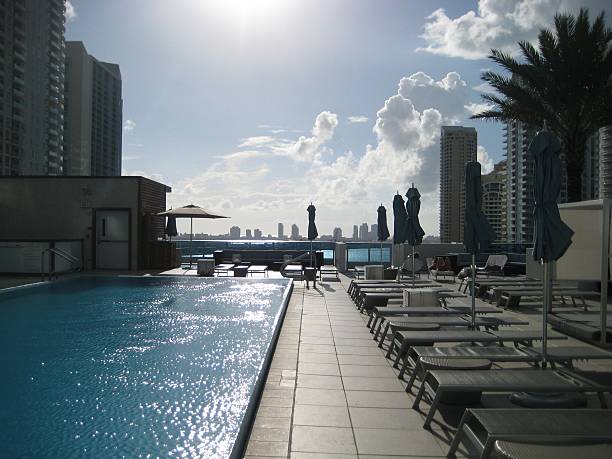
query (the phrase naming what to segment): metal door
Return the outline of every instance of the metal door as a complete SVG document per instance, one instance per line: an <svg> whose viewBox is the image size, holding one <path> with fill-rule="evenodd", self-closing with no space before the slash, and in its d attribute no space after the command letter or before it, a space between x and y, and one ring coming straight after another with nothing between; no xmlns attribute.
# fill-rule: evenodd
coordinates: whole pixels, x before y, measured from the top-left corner
<svg viewBox="0 0 612 459"><path fill-rule="evenodd" d="M96 237L96 251L95 264L97 269L107 269L126 270L130 268L129 263L130 239L130 210L96 210L96 217L95 231Z"/></svg>

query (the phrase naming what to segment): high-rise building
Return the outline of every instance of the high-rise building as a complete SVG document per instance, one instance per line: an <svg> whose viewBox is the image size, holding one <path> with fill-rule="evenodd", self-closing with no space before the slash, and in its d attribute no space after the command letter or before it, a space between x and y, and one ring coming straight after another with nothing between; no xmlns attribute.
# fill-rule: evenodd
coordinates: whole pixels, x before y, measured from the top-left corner
<svg viewBox="0 0 612 459"><path fill-rule="evenodd" d="M236 226L232 226L230 229L229 234L230 239L240 239L241 232L240 227Z"/></svg>
<svg viewBox="0 0 612 459"><path fill-rule="evenodd" d="M254 238L257 239L261 239L262 237L262 231L259 229L255 229L254 232Z"/></svg>
<svg viewBox="0 0 612 459"><path fill-rule="evenodd" d="M253 238L252 233L250 229L246 229L245 236L246 239L251 239Z"/></svg>
<svg viewBox="0 0 612 459"><path fill-rule="evenodd" d="M64 175L121 176L122 148L122 85L120 69L118 65L99 61L88 53L81 41L71 41L66 43L65 115L64 120Z"/></svg>
<svg viewBox="0 0 612 459"><path fill-rule="evenodd" d="M342 229L338 227L337 227L333 229L333 231L332 236L334 241L341 241L342 239Z"/></svg>
<svg viewBox="0 0 612 459"><path fill-rule="evenodd" d="M300 239L299 230L298 226L296 224L292 224L291 229L291 239L295 240L299 240Z"/></svg>
<svg viewBox="0 0 612 459"><path fill-rule="evenodd" d="M505 124L504 129L506 155L506 168L507 172L506 185L507 213L507 241L516 243L531 242L533 238L533 182L535 167L533 159L528 156L528 147L536 133L535 129L530 128L522 122L512 121Z"/></svg>
<svg viewBox="0 0 612 459"><path fill-rule="evenodd" d="M378 224L372 224L371 227L369 235L369 239L372 241L374 241L378 240Z"/></svg>
<svg viewBox="0 0 612 459"><path fill-rule="evenodd" d="M604 126L599 131L599 144L600 148L599 159L599 198L612 198L612 126Z"/></svg>
<svg viewBox="0 0 612 459"><path fill-rule="evenodd" d="M475 128L458 126L443 126L441 130L440 147L440 237L442 243L459 242L463 241L464 209L465 194L464 189L464 174L465 164L470 161L476 161L477 155L477 133Z"/></svg>
<svg viewBox="0 0 612 459"><path fill-rule="evenodd" d="M359 239L359 229L357 225L354 225L353 228L353 234L352 238L355 242L356 241Z"/></svg>
<svg viewBox="0 0 612 459"><path fill-rule="evenodd" d="M65 7L64 0L22 0L0 2L0 40L2 52L0 70L0 175L62 175L64 87L65 20Z"/></svg>
<svg viewBox="0 0 612 459"><path fill-rule="evenodd" d="M359 240L362 241L368 241L369 235L369 231L368 224L366 223L362 223L359 227Z"/></svg>
<svg viewBox="0 0 612 459"><path fill-rule="evenodd" d="M496 241L503 242L507 241L506 232L506 210L507 204L505 191L506 183L506 161L502 161L494 165L493 171L488 174L482 175L481 181L482 185L482 210L496 234Z"/></svg>
<svg viewBox="0 0 612 459"><path fill-rule="evenodd" d="M278 239L284 239L284 227L283 223L278 223Z"/></svg>

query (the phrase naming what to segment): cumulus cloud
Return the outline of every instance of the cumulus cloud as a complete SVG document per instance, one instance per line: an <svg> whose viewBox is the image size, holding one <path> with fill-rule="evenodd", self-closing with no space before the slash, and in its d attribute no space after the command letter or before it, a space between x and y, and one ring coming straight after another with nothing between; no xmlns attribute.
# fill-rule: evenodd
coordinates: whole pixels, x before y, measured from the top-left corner
<svg viewBox="0 0 612 459"><path fill-rule="evenodd" d="M312 201L318 206L317 218L323 228L337 226L340 221L355 223L355 215L363 215L363 221L375 221L376 209L381 201L391 210L391 201L396 190L403 194L413 181L422 193L423 223L430 235L438 233L439 169L439 138L441 125L465 122L470 113L470 95L475 96L467 82L455 71L438 80L420 71L402 79L397 88L382 104L372 126L377 141L360 151L332 151L329 145L338 128L338 114L323 110L315 118L310 135L292 139L270 135L255 136L241 139L235 152L216 157L214 162L202 173L172 184L173 192L168 198L177 205L194 202L221 213L226 209L242 221L272 222L276 224L281 214L286 224L295 223L304 227L306 205ZM479 147L479 157L486 172L492 167L492 162L483 147ZM228 222L206 222L207 227L227 232Z"/></svg>
<svg viewBox="0 0 612 459"><path fill-rule="evenodd" d="M472 102L464 106L464 107L470 115L474 115L493 108L495 107L491 104L487 103L476 103Z"/></svg>
<svg viewBox="0 0 612 459"><path fill-rule="evenodd" d="M355 123L367 123L368 121L369 120L367 116L348 116L347 118L348 122L352 124Z"/></svg>
<svg viewBox="0 0 612 459"><path fill-rule="evenodd" d="M518 50L516 43L520 40L534 41L541 27L552 27L554 14L559 11L576 12L584 2L577 0L479 0L477 11L471 10L456 18L449 17L444 9L435 10L427 19L422 36L427 45L417 50L440 55L470 59L481 59L486 57L492 48L496 48L513 53ZM605 0L595 0L589 5L593 16L603 10L610 10Z"/></svg>
<svg viewBox="0 0 612 459"><path fill-rule="evenodd" d="M133 120L127 119L124 123L123 129L126 134L131 133L133 132L136 127L136 124Z"/></svg>
<svg viewBox="0 0 612 459"><path fill-rule="evenodd" d="M417 72L400 80L398 94L407 99L411 100L417 110L422 111L431 107L443 107L444 116L447 122L454 120L464 114L464 107L467 97L467 84L457 72L450 72L443 78L437 81L423 72Z"/></svg>
<svg viewBox="0 0 612 459"><path fill-rule="evenodd" d="M75 20L77 16L77 13L75 8L73 4L70 0L67 0L65 6L65 18L67 22L69 22Z"/></svg>
<svg viewBox="0 0 612 459"><path fill-rule="evenodd" d="M488 174L493 170L494 164L493 160L489 156L487 150L483 146L479 145L477 147L477 160L481 165L482 170L482 174Z"/></svg>

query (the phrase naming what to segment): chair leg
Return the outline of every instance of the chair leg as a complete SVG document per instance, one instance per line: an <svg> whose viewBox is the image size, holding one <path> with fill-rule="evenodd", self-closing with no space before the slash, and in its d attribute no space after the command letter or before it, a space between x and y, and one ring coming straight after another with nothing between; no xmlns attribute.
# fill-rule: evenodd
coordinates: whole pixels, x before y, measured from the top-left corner
<svg viewBox="0 0 612 459"><path fill-rule="evenodd" d="M378 345L379 348L382 348L388 334L388 333L390 326L391 321L387 321L387 325L386 325L382 334L381 333L381 338ZM380 329L382 327L379 327L375 339L378 337Z"/></svg>
<svg viewBox="0 0 612 459"><path fill-rule="evenodd" d="M439 386L435 393L435 395L423 426L424 429L430 430L431 424L435 415L438 406L442 397L443 392ZM426 386L426 378L424 378L422 385L424 389Z"/></svg>
<svg viewBox="0 0 612 459"><path fill-rule="evenodd" d="M470 411L466 410L463 415L460 423L454 436L447 454L447 457L455 457L455 453L457 450L464 432L464 427L467 423L471 415Z"/></svg>

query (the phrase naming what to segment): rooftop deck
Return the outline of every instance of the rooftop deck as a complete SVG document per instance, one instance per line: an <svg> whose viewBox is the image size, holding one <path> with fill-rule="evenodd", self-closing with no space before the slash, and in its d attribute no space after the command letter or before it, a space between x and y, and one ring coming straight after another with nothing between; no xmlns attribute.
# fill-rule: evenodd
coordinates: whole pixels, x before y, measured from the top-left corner
<svg viewBox="0 0 612 459"><path fill-rule="evenodd" d="M246 457L336 458L413 457L445 457L463 408L447 406L436 414L431 432L423 429L425 415L411 408L415 396L404 391L406 383L397 378L398 370L394 369L365 326L366 316L359 313L346 293L350 280L341 274L340 281L318 281L316 289L305 289L302 282L296 282L248 446ZM513 329L541 329L540 309L527 308L521 311L506 313L529 322L529 326L514 326ZM513 407L505 394L483 395L484 407ZM612 372L612 361L579 362L580 368ZM562 342L564 346L589 346L571 338ZM595 397L589 400L589 407L600 407ZM462 446L458 456L471 454ZM467 304L471 298L450 300ZM526 365L522 364L503 364L504 367Z"/></svg>

